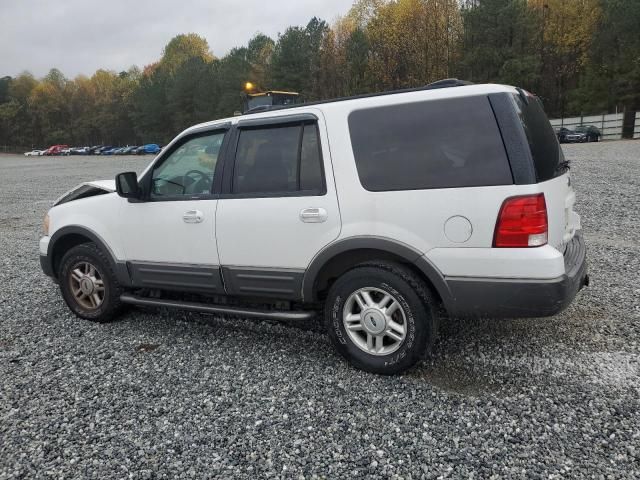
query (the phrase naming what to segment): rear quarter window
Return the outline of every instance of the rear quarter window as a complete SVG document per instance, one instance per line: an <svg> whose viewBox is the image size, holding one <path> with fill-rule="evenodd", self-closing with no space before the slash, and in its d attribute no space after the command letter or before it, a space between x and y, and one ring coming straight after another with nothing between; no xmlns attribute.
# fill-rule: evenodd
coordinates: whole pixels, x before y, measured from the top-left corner
<svg viewBox="0 0 640 480"><path fill-rule="evenodd" d="M520 95L512 95L514 104L526 135L531 153L538 182L544 182L564 173L567 168L562 168L565 160L556 135L544 111L542 103L536 96L528 96L526 103Z"/></svg>
<svg viewBox="0 0 640 480"><path fill-rule="evenodd" d="M371 191L386 191L483 186L513 184L513 179L500 133L487 96L476 96L419 102L370 108L353 111L349 116L348 121L352 146L359 177L364 188Z"/></svg>

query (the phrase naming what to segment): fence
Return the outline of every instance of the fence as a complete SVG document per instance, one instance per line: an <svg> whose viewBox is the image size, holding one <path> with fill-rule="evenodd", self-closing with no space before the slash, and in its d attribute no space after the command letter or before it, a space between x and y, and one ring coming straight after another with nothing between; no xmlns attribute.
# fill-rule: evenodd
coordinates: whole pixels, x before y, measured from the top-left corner
<svg viewBox="0 0 640 480"><path fill-rule="evenodd" d="M622 138L624 116L623 112L622 113L608 114L589 116L585 116L557 119L551 119L550 122L554 128L565 127L572 130L576 127L582 125L593 125L600 129L603 140L613 140ZM640 138L640 112L636 112L636 117L634 138Z"/></svg>
<svg viewBox="0 0 640 480"><path fill-rule="evenodd" d="M636 139L640 139L640 111L637 111L635 115L635 124L633 138Z"/></svg>

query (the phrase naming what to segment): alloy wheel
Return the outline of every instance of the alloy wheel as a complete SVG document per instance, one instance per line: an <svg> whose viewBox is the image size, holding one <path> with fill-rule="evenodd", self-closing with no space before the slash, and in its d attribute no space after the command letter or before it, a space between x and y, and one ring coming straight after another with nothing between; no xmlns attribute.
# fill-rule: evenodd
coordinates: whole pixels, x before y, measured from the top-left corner
<svg viewBox="0 0 640 480"><path fill-rule="evenodd" d="M353 292L346 300L343 311L343 323L349 337L357 347L371 355L388 355L399 349L406 337L407 331L406 315L400 302L390 293L378 288L366 287Z"/></svg>
<svg viewBox="0 0 640 480"><path fill-rule="evenodd" d="M95 266L88 262L82 261L74 265L69 274L69 285L75 301L82 307L88 310L94 310L100 307L104 301L105 293L105 288L103 279L101 274Z"/></svg>

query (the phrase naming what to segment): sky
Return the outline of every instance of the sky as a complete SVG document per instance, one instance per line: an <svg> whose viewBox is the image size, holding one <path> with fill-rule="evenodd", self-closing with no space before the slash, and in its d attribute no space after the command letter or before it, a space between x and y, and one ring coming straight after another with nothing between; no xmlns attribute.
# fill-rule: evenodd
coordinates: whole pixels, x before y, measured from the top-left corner
<svg viewBox="0 0 640 480"><path fill-rule="evenodd" d="M27 69L37 77L43 76L54 66L71 79L79 74L91 75L99 68L121 71L135 65L142 67L159 59L166 44L176 35L182 33L196 33L206 38L214 55L220 58L233 47L245 45L254 34L261 32L275 39L289 26L305 25L314 15L331 23L339 16L346 14L354 0L102 0L0 0L0 76L14 76Z"/></svg>

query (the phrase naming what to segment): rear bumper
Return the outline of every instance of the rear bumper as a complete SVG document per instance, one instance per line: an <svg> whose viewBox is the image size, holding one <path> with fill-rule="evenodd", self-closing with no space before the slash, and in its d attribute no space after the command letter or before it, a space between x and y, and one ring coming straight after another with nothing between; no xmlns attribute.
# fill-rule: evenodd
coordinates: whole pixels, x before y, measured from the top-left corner
<svg viewBox="0 0 640 480"><path fill-rule="evenodd" d="M455 316L512 317L543 317L555 315L567 307L582 287L588 285L589 280L587 271L586 248L582 235L578 232L567 246L564 254L565 274L556 278L540 280L532 279L505 279L462 277L444 277L451 294L448 310L450 314Z"/></svg>

